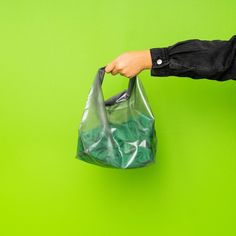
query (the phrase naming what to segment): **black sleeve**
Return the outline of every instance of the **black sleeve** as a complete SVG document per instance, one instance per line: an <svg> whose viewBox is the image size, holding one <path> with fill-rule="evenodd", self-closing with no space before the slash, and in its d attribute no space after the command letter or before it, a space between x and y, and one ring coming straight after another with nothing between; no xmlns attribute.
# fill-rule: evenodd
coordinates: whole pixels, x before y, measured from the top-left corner
<svg viewBox="0 0 236 236"><path fill-rule="evenodd" d="M150 52L152 60L151 76L173 76L188 77L196 79L206 78L212 80L223 81L231 79L236 81L236 35L227 41L219 40L214 40L210 41L206 40L193 39L180 42L168 47L158 48L151 48Z"/></svg>

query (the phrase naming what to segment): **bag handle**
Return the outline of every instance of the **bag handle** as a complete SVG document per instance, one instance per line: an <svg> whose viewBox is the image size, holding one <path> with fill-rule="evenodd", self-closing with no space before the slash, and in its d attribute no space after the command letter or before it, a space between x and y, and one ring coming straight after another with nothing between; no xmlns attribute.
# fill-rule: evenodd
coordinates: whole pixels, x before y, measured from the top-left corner
<svg viewBox="0 0 236 236"><path fill-rule="evenodd" d="M127 92L126 90L127 97L128 99L131 95L132 91L134 87L135 82L137 78L136 75L135 76L129 79L129 82ZM99 67L97 79L99 80L101 87L104 79L105 73L105 66L104 66L100 68Z"/></svg>

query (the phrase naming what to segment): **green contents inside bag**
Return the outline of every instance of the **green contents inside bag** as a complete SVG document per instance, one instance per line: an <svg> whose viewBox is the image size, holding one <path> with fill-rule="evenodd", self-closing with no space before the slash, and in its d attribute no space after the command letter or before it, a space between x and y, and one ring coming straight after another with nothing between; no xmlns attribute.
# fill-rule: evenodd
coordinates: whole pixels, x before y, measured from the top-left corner
<svg viewBox="0 0 236 236"><path fill-rule="evenodd" d="M80 134L78 146L79 150L79 154L82 160L89 162L94 163L101 165L125 168L131 168L144 166L154 161L155 145L155 130L153 127L154 123L150 118L143 115L138 117L137 119L130 119L126 122L119 124L109 124L111 132L110 136L105 135L104 131L102 127L96 128Z"/></svg>

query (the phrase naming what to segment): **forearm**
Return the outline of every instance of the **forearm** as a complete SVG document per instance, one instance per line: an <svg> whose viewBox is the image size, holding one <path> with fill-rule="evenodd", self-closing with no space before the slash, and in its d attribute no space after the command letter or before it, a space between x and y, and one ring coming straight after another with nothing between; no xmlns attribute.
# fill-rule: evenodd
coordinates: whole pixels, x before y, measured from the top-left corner
<svg viewBox="0 0 236 236"><path fill-rule="evenodd" d="M151 71L151 76L173 76L188 77L192 78L197 79L205 78L214 80L223 81L231 79L236 80L236 35L227 41L219 40L208 41L196 39L179 42L171 46L163 48L151 48L150 53L152 62Z"/></svg>

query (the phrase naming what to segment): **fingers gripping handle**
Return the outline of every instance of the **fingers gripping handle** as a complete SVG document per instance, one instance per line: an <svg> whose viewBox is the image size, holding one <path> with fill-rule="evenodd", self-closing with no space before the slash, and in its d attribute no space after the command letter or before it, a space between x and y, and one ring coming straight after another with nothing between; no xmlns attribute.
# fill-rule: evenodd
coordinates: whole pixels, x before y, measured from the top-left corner
<svg viewBox="0 0 236 236"><path fill-rule="evenodd" d="M133 78L129 79L129 82L127 92L127 97L129 98L131 95L133 88L135 84L135 82L137 78L135 75ZM105 73L105 66L104 66L100 68L99 67L97 79L99 80L101 87L102 85L106 71Z"/></svg>

